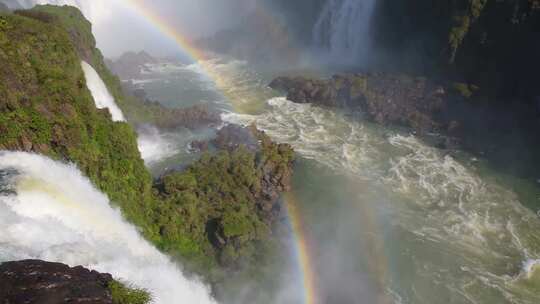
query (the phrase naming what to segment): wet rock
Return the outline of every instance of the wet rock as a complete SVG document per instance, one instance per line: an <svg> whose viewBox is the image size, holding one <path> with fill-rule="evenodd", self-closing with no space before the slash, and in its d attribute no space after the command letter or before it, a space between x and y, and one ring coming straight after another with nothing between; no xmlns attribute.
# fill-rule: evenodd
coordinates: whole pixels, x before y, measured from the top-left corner
<svg viewBox="0 0 540 304"><path fill-rule="evenodd" d="M218 113L209 109L208 106L202 105L199 105L188 108L167 109L162 107L162 114L156 122L156 126L163 129L174 129L182 127L190 129L194 129L211 125L215 125L221 123L221 118Z"/></svg>
<svg viewBox="0 0 540 304"><path fill-rule="evenodd" d="M21 303L38 304L75 303L102 304L112 304L112 297L107 285L113 280L111 274L104 274L89 270L79 266L72 268L64 264L47 262L36 260L23 260L25 261L7 262L0 265L0 298L3 304L17 304Z"/></svg>
<svg viewBox="0 0 540 304"><path fill-rule="evenodd" d="M156 64L161 61L153 57L144 51L140 52L127 52L123 54L115 61L107 60L106 63L109 69L114 73L124 80L135 79L139 79L143 77L143 72L147 70L146 65L151 64Z"/></svg>
<svg viewBox="0 0 540 304"><path fill-rule="evenodd" d="M363 112L367 118L381 124L393 124L412 128L419 133L437 132L445 127L445 122L438 119L439 114L446 108L445 89L428 82L425 78L379 73L367 73L365 74L352 74L336 75L329 79L317 80L301 77L280 77L275 79L270 83L270 87L286 93L289 100L299 103L310 103L324 106L345 108L349 108Z"/></svg>
<svg viewBox="0 0 540 304"><path fill-rule="evenodd" d="M189 150L192 152L204 152L208 150L209 148L209 143L205 141L194 140L196 141L192 141L189 146Z"/></svg>
<svg viewBox="0 0 540 304"><path fill-rule="evenodd" d="M284 206L281 197L282 192L289 190L291 186L291 177L293 173L294 151L290 145L274 143L264 132L252 126L227 125L218 132L216 138L211 141L215 154L207 154L182 172L168 172L156 180L156 186L164 200L168 200L171 206L180 206L185 204L184 198L193 197L193 203L200 207L191 207L199 210L198 215L189 217L190 223L188 229L204 232L204 236L211 246L210 254L214 254L222 267L232 269L242 267L240 261L252 258L255 253L253 249L268 243L273 234L274 229L282 224ZM184 215L193 213L190 209L184 213L179 209L174 209ZM166 229L162 229L161 234L169 233ZM195 143L194 146L203 146L203 143Z"/></svg>
<svg viewBox="0 0 540 304"><path fill-rule="evenodd" d="M33 145L31 141L31 140L24 136L20 138L20 143L23 150L23 151L30 152L32 149Z"/></svg>
<svg viewBox="0 0 540 304"><path fill-rule="evenodd" d="M231 151L243 145L250 151L255 152L260 149L260 145L256 136L256 132L254 132L253 127L245 127L233 124L229 124L221 129L217 132L217 136L212 142L218 149L222 149Z"/></svg>

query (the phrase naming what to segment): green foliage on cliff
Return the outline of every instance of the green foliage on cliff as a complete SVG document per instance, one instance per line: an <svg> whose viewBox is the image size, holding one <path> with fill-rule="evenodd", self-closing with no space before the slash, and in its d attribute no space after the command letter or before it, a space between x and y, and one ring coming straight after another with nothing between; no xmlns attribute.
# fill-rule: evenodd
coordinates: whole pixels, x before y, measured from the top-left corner
<svg viewBox="0 0 540 304"><path fill-rule="evenodd" d="M108 287L111 293L113 304L146 304L151 303L152 299L151 295L145 290L129 286L121 282L113 280L109 283Z"/></svg>
<svg viewBox="0 0 540 304"><path fill-rule="evenodd" d="M39 5L30 10L22 11L18 13L29 15L35 15L39 13L54 17L56 22L69 33L71 39L81 59L86 61L94 68L106 85L116 102L123 112L130 124L143 123L155 123L166 114L164 108L156 105L147 104L135 97L124 94L120 79L109 70L106 66L104 58L101 52L96 46L96 42L92 32L92 25L82 14L77 8L69 6L60 7L51 5Z"/></svg>
<svg viewBox="0 0 540 304"><path fill-rule="evenodd" d="M221 270L245 260L257 261L259 256L269 251L270 222L256 201L264 198L261 192L263 179L280 179L288 176L294 152L288 146L275 144L260 134L261 152L255 153L242 147L212 155L206 155L183 172L172 173L164 177L156 189L137 148L136 134L128 123L112 122L109 110L98 110L86 85L86 81L80 63L82 59L89 62L100 75L124 112L132 110L143 118L154 114L142 112L140 106L124 96L118 79L108 71L91 34L91 27L78 10L70 7L39 6L31 10L0 15L0 130L0 150L19 150L40 153L52 158L75 163L85 175L119 207L126 219L137 225L144 236L163 250L186 261L191 268L216 282L225 278ZM125 289L116 285L115 292L125 295Z"/></svg>
<svg viewBox="0 0 540 304"><path fill-rule="evenodd" d="M449 43L451 50L451 54L450 61L453 63L455 60L456 54L463 41L467 35L470 30L472 23L476 21L480 16L482 12L488 1L489 0L468 0L468 7L466 11L463 15L459 15L454 17L455 24L450 30L449 39Z"/></svg>
<svg viewBox="0 0 540 304"><path fill-rule="evenodd" d="M160 205L160 215L157 222L162 238L161 248L169 252L176 252L196 262L194 267L215 268L216 263L227 268L234 267L240 262L253 262L270 251L261 249L270 242L273 220L269 214L264 212L261 205L257 203L265 200L263 188L269 189L264 179L274 178L284 183L289 176L294 155L292 149L286 145L278 145L270 141L268 137L261 133L259 138L262 142L260 152L254 153L242 145L230 151L222 151L214 155L206 154L199 160L182 172L171 173L164 176L157 182L162 200L166 203Z"/></svg>
<svg viewBox="0 0 540 304"><path fill-rule="evenodd" d="M148 226L150 211L154 203L151 194L152 181L138 152L135 134L128 124L111 122L109 111L96 109L93 99L86 87L85 78L80 65L80 56L65 29L58 25L57 17L35 10L4 15L0 17L0 106L0 149L31 151L44 154L53 158L72 161L102 190L109 195L112 201L119 205L127 218L144 228L148 235L152 234Z"/></svg>

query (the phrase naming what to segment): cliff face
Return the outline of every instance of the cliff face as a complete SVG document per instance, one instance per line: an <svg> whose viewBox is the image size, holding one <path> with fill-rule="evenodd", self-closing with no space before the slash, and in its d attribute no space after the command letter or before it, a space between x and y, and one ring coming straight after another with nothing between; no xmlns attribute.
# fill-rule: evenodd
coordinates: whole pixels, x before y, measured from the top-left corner
<svg viewBox="0 0 540 304"><path fill-rule="evenodd" d="M289 190L294 153L290 145L273 143L268 136L252 127L248 128L230 125L219 131L218 136L212 144L220 151L216 154L207 154L183 171L167 173L156 182L156 187L163 202L162 215L165 219L161 224L161 233L169 242L163 246L167 251L182 246L181 251L189 252L195 256L205 256L199 263L217 263L216 268L239 270L244 265L260 265L268 254L272 243L277 240L272 233L283 217L284 207L280 198L281 192ZM226 279L217 270L215 280ZM195 241L186 240L186 235L191 235ZM169 221L177 224L172 226Z"/></svg>
<svg viewBox="0 0 540 304"><path fill-rule="evenodd" d="M373 21L373 36L380 62L389 62L390 69L396 69L459 79L464 82L475 84L487 94L493 97L530 98L540 95L534 83L540 66L540 60L537 55L540 51L540 3L536 0L450 0L438 1L420 0L401 2L380 0Z"/></svg>
<svg viewBox="0 0 540 304"><path fill-rule="evenodd" d="M92 96L86 87L85 78L80 65L81 59L80 52L88 53L76 47L57 16L42 12L38 9L14 14L1 15L0 20L0 99L0 149L17 150L41 153L56 159L65 159L76 163L83 172L115 202L121 206L127 218L140 225L146 220L140 216L140 209L149 209L152 182L138 151L135 133L126 123L113 123L108 111L96 109ZM84 20L75 15L76 9L66 7L58 10L81 22Z"/></svg>
<svg viewBox="0 0 540 304"><path fill-rule="evenodd" d="M137 79L141 79L141 73L146 70L145 64L155 64L159 62L158 60L154 58L144 51L142 51L137 53L133 52L127 52L121 55L118 59L113 61L112 60L106 61L107 65L112 72L119 77L124 80Z"/></svg>

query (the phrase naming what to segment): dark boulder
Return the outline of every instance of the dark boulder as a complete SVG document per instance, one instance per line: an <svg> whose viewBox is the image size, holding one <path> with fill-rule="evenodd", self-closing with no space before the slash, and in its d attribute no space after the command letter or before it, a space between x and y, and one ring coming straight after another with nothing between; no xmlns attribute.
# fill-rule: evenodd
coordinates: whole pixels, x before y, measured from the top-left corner
<svg viewBox="0 0 540 304"><path fill-rule="evenodd" d="M218 149L232 151L239 147L239 146L244 145L249 151L255 152L260 149L259 141L257 137L255 132L254 127L245 127L233 124L229 124L221 129L217 132L217 136L212 142Z"/></svg>
<svg viewBox="0 0 540 304"><path fill-rule="evenodd" d="M203 141L195 140L190 143L189 148L190 152L204 152L208 151L209 147L209 145L207 141Z"/></svg>
<svg viewBox="0 0 540 304"><path fill-rule="evenodd" d="M0 299L2 304L17 304L21 303L35 304L81 303L96 304L113 304L112 296L109 290L108 285L113 279L110 274L104 274L89 270L80 266L70 268L69 266L59 263L53 263L36 260L22 260L24 261L7 262L0 265Z"/></svg>
<svg viewBox="0 0 540 304"><path fill-rule="evenodd" d="M441 115L447 105L446 92L443 88L428 81L424 78L378 73L368 73L364 74L350 74L336 75L329 79L311 79L303 77L278 77L270 83L270 87L286 93L288 100L299 103L310 103L324 106L346 108L361 112L369 119L381 124L391 124L409 127L420 133L436 132L447 128L447 123Z"/></svg>

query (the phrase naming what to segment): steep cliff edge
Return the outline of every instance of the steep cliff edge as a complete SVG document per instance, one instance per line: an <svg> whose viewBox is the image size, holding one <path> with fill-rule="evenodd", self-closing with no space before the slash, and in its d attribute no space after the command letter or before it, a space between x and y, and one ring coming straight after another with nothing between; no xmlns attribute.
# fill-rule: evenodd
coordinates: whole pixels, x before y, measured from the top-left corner
<svg viewBox="0 0 540 304"><path fill-rule="evenodd" d="M86 175L115 202L121 206L126 217L139 225L144 225L147 220L141 214L141 210L150 210L152 180L145 167L137 148L136 135L126 123L113 123L108 110L98 110L86 85L85 77L81 68L81 59L70 37L54 16L36 10L20 12L25 16L13 14L1 15L0 20L0 55L2 68L0 72L0 130L3 135L0 139L0 149L42 153L55 159L63 159L75 162ZM64 8L57 11L67 11L69 15L76 9Z"/></svg>
<svg viewBox="0 0 540 304"><path fill-rule="evenodd" d="M0 130L0 150L19 150L40 153L55 159L74 162L86 176L119 207L126 218L139 227L142 234L159 248L184 261L188 268L218 284L230 269L237 271L255 261L261 264L261 257L269 253L264 248L273 240L272 225L279 221L261 210L262 202L250 188L266 183L271 190L272 204L279 204L278 196L286 187L269 187L277 180L281 184L285 172L291 173L293 150L276 144L260 134L262 143L257 150L248 150L242 145L213 154L207 154L187 170L166 174L161 182L154 183L140 156L136 135L130 124L149 122L148 117L158 120L162 109L157 105L145 105L143 101L124 95L119 80L107 69L91 33L91 24L73 7L38 6L34 9L0 15ZM113 122L108 110L98 110L86 85L86 79L81 67L81 60L87 61L97 72L129 122ZM227 246L217 246L214 227L223 227L227 233ZM239 209L225 208L238 203ZM218 194L211 189L220 189ZM237 203L238 196L244 199Z"/></svg>
<svg viewBox="0 0 540 304"><path fill-rule="evenodd" d="M540 2L536 0L467 0L439 1L419 0L404 2L384 0L378 2L373 20L372 31L376 56L382 65L391 70L399 70L459 79L463 82L475 84L486 94L495 97L528 99L529 103L540 94L535 83L540 67L540 60L537 55L540 51Z"/></svg>

